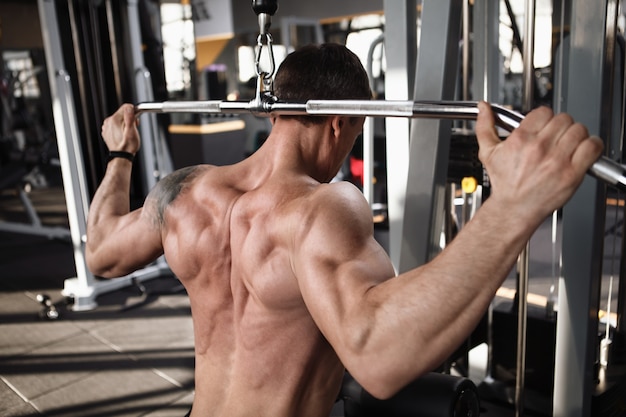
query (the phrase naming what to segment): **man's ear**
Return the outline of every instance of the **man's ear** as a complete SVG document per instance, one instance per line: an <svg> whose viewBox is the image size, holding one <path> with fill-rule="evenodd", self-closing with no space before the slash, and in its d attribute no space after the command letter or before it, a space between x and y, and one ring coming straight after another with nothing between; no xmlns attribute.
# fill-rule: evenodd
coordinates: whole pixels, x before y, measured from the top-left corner
<svg viewBox="0 0 626 417"><path fill-rule="evenodd" d="M341 133L341 131L344 126L346 122L345 118L342 116L331 116L331 125L332 131L334 136L338 138Z"/></svg>

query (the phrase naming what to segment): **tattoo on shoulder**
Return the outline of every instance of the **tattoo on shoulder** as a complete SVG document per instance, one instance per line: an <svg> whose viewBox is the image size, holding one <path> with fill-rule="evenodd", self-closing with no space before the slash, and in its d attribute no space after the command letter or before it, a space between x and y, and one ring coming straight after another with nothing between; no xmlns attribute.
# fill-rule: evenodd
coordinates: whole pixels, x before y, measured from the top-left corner
<svg viewBox="0 0 626 417"><path fill-rule="evenodd" d="M166 209L181 193L190 182L196 177L200 170L200 166L191 166L177 170L160 180L150 193L148 197L150 205L154 206L156 210L156 219L161 227L164 223L164 214Z"/></svg>

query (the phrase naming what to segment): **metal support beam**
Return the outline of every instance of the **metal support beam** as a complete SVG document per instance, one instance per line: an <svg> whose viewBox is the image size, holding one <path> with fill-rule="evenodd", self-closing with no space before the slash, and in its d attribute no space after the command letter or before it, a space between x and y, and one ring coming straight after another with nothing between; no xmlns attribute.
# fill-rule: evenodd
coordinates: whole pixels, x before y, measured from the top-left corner
<svg viewBox="0 0 626 417"><path fill-rule="evenodd" d="M147 192L154 187L159 179L172 172L173 166L162 135L159 130L155 115L149 115L139 124L139 129L142 139L142 145L138 155L144 170L142 178L144 188ZM153 101L154 97L150 73L144 63L138 6L138 0L127 0L127 12L128 40L130 59L133 71L136 102Z"/></svg>
<svg viewBox="0 0 626 417"><path fill-rule="evenodd" d="M389 100L405 100L410 99L413 91L417 53L417 0L384 0L385 23L385 55L387 65L385 75L385 98ZM389 256L397 272L399 267L401 250L406 188L409 162L408 151L409 147L410 121L401 119L385 119L386 138L394 138L386 141L388 210L389 224Z"/></svg>
<svg viewBox="0 0 626 417"><path fill-rule="evenodd" d="M451 122L416 119L412 125L409 152L409 168L407 182L399 272L403 272L428 262L439 252L440 235L442 231L445 196L451 127ZM454 96L458 71L459 43L461 27L462 0L449 0L423 3L421 18L422 24L416 72L414 100L452 100Z"/></svg>
<svg viewBox="0 0 626 417"><path fill-rule="evenodd" d="M502 69L503 64L499 46L500 38L500 0L482 0L473 2L471 18L472 23L471 40L471 55L472 59L471 68L471 81L470 100L485 100L492 103L502 103L504 95L501 90L504 77Z"/></svg>
<svg viewBox="0 0 626 417"><path fill-rule="evenodd" d="M57 141L72 243L77 276L71 279L71 285L78 289L84 297L79 297L75 300L74 309L79 310L93 309L95 305L92 295L91 289L96 280L86 266L84 255L84 247L86 236L86 223L88 207L88 193L86 183L86 176L80 143L71 83L69 74L65 69L65 63L62 50L62 43L59 31L55 0L38 0L39 12L46 55L47 69L50 82L54 121Z"/></svg>
<svg viewBox="0 0 626 417"><path fill-rule="evenodd" d="M603 185L585 178L581 186L563 210L563 276L559 282L559 290L553 410L553 417L585 417L591 415L591 402L595 381L594 366L598 352L598 316L606 193ZM601 134L601 109L606 98L603 94L603 84L605 77L605 33L607 0L592 3L585 0L572 0L569 60L567 67L567 81L563 90L567 92L564 102L566 111L579 121L586 125L592 134Z"/></svg>

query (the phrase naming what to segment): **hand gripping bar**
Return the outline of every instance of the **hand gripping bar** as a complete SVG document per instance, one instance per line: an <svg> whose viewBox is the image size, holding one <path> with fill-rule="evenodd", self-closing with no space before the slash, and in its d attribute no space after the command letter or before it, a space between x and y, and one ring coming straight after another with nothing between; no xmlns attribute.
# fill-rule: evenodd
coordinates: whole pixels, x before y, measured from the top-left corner
<svg viewBox="0 0 626 417"><path fill-rule="evenodd" d="M258 115L317 115L321 116L334 115L381 117L433 118L440 119L475 120L478 114L477 101L415 101L345 100L310 100L305 103L283 103L270 98L265 100L239 101L168 101L157 103L140 103L135 106L136 115L146 112L159 113L176 113L233 114L252 113ZM588 174L626 192L626 167L602 155L590 168ZM525 116L497 104L491 104L496 117L496 125L510 132L518 127Z"/></svg>

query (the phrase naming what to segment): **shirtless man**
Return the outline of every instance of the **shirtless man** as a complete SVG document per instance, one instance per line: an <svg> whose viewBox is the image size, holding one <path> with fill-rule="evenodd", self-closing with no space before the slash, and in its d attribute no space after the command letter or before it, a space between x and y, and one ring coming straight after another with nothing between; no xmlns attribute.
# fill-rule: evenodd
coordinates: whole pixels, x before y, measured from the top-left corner
<svg viewBox="0 0 626 417"><path fill-rule="evenodd" d="M476 126L481 158L491 178L492 195L446 249L434 261L396 277L386 253L373 238L372 212L359 190L349 183L330 183L362 129L363 117L272 116L273 130L262 148L245 160L229 167L197 166L181 169L162 180L147 196L144 207L129 213L129 192L132 163L124 158L113 158L90 206L86 262L95 275L113 277L125 275L163 255L189 293L195 333L195 397L191 416L327 417L336 399L345 367L370 394L386 399L413 380L441 364L474 329L528 239L549 213L563 205L577 188L589 167L600 155L603 143L565 114L554 116L547 107L531 112L505 142L497 137L490 106L482 102ZM286 103L313 99L368 99L370 94L366 74L357 58L344 47L329 45L298 50L285 59L275 78L275 93ZM138 152L140 144L132 105L124 105L103 123L102 135L110 151Z"/></svg>

